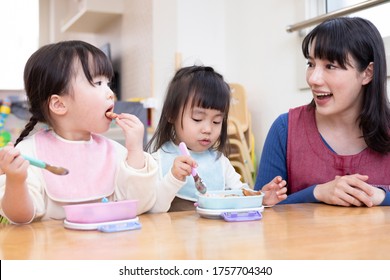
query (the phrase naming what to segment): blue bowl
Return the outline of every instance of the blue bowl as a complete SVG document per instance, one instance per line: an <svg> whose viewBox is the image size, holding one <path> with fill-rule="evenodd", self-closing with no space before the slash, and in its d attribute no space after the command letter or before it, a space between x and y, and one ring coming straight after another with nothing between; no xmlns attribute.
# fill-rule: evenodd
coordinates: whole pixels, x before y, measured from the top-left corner
<svg viewBox="0 0 390 280"><path fill-rule="evenodd" d="M198 194L198 207L205 209L233 209L256 208L261 207L264 195L264 194L252 196L244 196L241 189L235 189L237 190L217 191L209 191L205 194Z"/></svg>

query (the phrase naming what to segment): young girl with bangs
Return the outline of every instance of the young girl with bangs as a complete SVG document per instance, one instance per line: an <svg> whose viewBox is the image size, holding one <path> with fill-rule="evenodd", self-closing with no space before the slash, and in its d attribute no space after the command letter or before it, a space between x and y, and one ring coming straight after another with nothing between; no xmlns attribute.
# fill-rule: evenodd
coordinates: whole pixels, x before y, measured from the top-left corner
<svg viewBox="0 0 390 280"><path fill-rule="evenodd" d="M68 204L98 202L105 198L110 201L132 199L138 200L137 214L148 211L154 205L156 197L157 167L156 163L150 155L143 151L143 140L144 128L142 123L136 116L124 113L117 115L113 114L114 94L109 86L113 71L110 61L101 50L88 43L81 41L65 41L43 46L30 57L25 66L24 75L25 88L30 106L31 118L14 145L10 143L0 151L0 167L3 173L0 177L0 192L1 212L10 222L21 224L41 219L65 219L63 206ZM60 176L30 165L24 156L36 158L57 166L68 168L69 174ZM125 135L125 146L99 135L108 130L113 118ZM31 133L38 123L46 124L48 128Z"/></svg>
<svg viewBox="0 0 390 280"><path fill-rule="evenodd" d="M307 60L306 80L311 90L313 98L310 104L292 109L287 113L281 115L273 124L266 139L260 163L255 189L261 189L263 183L278 173L287 180L289 197L281 203L320 202L333 205L346 206L363 206L390 205L390 108L387 93L386 55L383 40L377 28L368 20L357 17L342 17L327 20L316 27L304 38L302 45L303 54Z"/></svg>
<svg viewBox="0 0 390 280"><path fill-rule="evenodd" d="M244 187L239 175L224 154L228 140L227 131L227 121L230 103L230 88L221 75L212 68L203 66L192 66L179 69L176 73L169 85L159 122L155 133L145 148L150 151L158 163L160 175L157 191L157 200L151 211L156 212L191 210L195 209L194 203L197 199L197 192L194 181L191 177L191 168L197 168L198 173L207 187L207 191L213 191L231 189L238 189ZM285 182L280 176L276 176L263 189L265 196L263 200L264 205L272 205L286 198ZM190 156L182 155L178 146L180 142L184 142L189 150Z"/></svg>

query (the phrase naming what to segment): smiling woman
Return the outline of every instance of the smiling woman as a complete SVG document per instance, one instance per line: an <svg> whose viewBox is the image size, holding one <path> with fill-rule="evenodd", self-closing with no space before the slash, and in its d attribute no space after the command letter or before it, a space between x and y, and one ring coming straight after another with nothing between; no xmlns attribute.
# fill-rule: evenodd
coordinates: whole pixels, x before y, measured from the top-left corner
<svg viewBox="0 0 390 280"><path fill-rule="evenodd" d="M390 205L390 194L387 188L375 186L378 185L390 185L388 177L390 162L390 111L386 86L386 68L384 44L380 32L370 21L359 17L342 17L326 20L309 32L302 41L302 52L307 61L306 81L312 93L313 98L310 104L290 109L288 113L280 115L272 125L264 145L255 186L257 191L265 182L277 174L287 179L289 197L280 203L320 202L340 206L365 206Z"/></svg>
<svg viewBox="0 0 390 280"><path fill-rule="evenodd" d="M11 1L2 1L1 4L2 8L0 10L0 34L2 34L3 42L0 47L0 59L2 66L0 69L0 90L19 90L23 89L23 68L29 56L38 48L39 40L39 0L23 1L25 0L15 0Z"/></svg>

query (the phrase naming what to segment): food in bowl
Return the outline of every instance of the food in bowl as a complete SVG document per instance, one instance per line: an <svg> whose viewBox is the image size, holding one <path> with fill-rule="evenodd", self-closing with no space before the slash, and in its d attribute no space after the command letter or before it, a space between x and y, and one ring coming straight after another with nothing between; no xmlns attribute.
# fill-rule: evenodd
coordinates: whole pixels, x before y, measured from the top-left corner
<svg viewBox="0 0 390 280"><path fill-rule="evenodd" d="M138 200L122 200L124 201L106 202L87 203L81 204L76 204L63 206L65 211L66 221L74 223L98 223L131 219L136 218Z"/></svg>
<svg viewBox="0 0 390 280"><path fill-rule="evenodd" d="M245 188L243 188L242 191L244 196L253 196L262 195L262 192L260 191L256 191L251 189Z"/></svg>
<svg viewBox="0 0 390 280"><path fill-rule="evenodd" d="M253 194L251 190L251 195L245 195L244 189L236 189L238 190L214 191L209 191L205 194L198 194L198 199L197 203L199 208L208 209L235 209L252 208L256 208L261 207L264 195L262 192L256 192L256 195Z"/></svg>

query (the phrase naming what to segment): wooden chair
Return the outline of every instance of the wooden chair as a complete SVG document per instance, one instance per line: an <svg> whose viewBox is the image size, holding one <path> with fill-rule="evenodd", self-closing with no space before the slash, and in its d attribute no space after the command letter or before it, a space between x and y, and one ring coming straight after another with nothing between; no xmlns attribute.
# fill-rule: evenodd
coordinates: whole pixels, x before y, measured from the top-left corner
<svg viewBox="0 0 390 280"><path fill-rule="evenodd" d="M228 133L229 147L231 152L228 158L232 161L241 162L240 166L236 164L235 168L247 182L252 187L255 177L255 172L256 162L254 144L254 137L251 128L251 116L247 106L246 92L243 86L239 84L230 84L231 90L231 103L229 111L228 124Z"/></svg>
<svg viewBox="0 0 390 280"><path fill-rule="evenodd" d="M249 147L251 128L250 126L251 122L251 118L250 113L247 106L247 99L246 92L243 86L239 84L235 83L229 84L231 91L231 99L229 111L229 118L233 118L239 123L244 135ZM231 134L235 134L234 128L232 126L229 131Z"/></svg>
<svg viewBox="0 0 390 280"><path fill-rule="evenodd" d="M241 181L248 184L250 188L253 188L254 186L254 181L252 176L253 175L249 173L247 169L241 161L232 159L230 161L233 167L235 168L236 172L240 174L241 176Z"/></svg>
<svg viewBox="0 0 390 280"><path fill-rule="evenodd" d="M235 134L229 134L228 142L230 151L229 158L241 158L244 165L247 166L248 170L252 173L254 172L254 168L252 160L250 148L247 143L243 133L238 122L232 119L231 118L228 122L228 126L232 127L236 130Z"/></svg>

